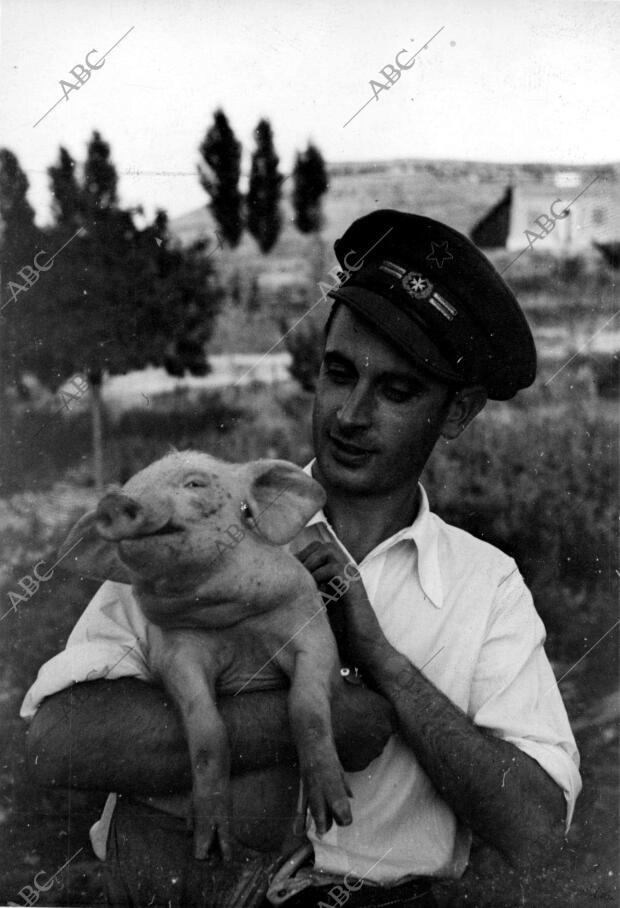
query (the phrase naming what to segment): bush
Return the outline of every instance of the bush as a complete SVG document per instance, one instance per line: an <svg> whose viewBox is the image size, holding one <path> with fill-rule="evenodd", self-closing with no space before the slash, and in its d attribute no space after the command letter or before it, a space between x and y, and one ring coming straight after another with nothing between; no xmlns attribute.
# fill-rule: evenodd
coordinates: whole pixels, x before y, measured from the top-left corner
<svg viewBox="0 0 620 908"><path fill-rule="evenodd" d="M604 408L578 402L561 406L517 409L511 405L497 405L482 414L458 441L438 448L429 463L424 478L433 506L444 519L499 547L516 560L531 590L549 633L549 651L554 658L574 660L615 622L615 607L608 590L616 565L615 538L618 493L617 478L618 444L617 420L605 419Z"/></svg>
<svg viewBox="0 0 620 908"><path fill-rule="evenodd" d="M324 329L309 317L297 328L289 333L289 328L286 321L282 318L280 325L285 341L286 348L291 355L292 360L289 370L290 374L300 385L305 392L314 392L322 359L324 343Z"/></svg>
<svg viewBox="0 0 620 908"><path fill-rule="evenodd" d="M605 353L601 352L590 354L589 359L589 365L592 370L594 383L598 392L601 397L612 398L617 398L620 391L620 351L616 351L612 353Z"/></svg>
<svg viewBox="0 0 620 908"><path fill-rule="evenodd" d="M180 447L201 446L202 440L230 430L245 411L234 403L234 397L223 392L188 393L187 388L180 391L153 396L151 406L125 412L118 420L104 419L104 453L106 482L123 481L139 468L163 455L172 444ZM13 437L18 440L5 454L0 467L0 488L5 495L24 488L35 489L47 486L68 468L72 468L74 479L81 475L80 484L92 484L91 418L88 412L65 415L36 411L13 415Z"/></svg>

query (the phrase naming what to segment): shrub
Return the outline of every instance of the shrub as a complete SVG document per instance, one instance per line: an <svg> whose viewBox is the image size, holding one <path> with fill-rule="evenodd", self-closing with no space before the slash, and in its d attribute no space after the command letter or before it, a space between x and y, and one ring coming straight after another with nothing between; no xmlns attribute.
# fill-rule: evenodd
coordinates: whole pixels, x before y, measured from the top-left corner
<svg viewBox="0 0 620 908"><path fill-rule="evenodd" d="M307 392L314 391L321 364L324 344L324 335L323 328L309 317L297 328L289 333L290 329L285 319L281 319L280 326L285 339L285 345L291 355L292 360L289 370L290 374L300 385L303 390Z"/></svg>
<svg viewBox="0 0 620 908"><path fill-rule="evenodd" d="M610 398L617 398L620 391L620 351L616 351L612 353L606 353L600 352L591 354L589 358L595 385L600 396Z"/></svg>
<svg viewBox="0 0 620 908"><path fill-rule="evenodd" d="M534 595L537 606L548 628L550 653L557 658L575 659L615 622L615 607L608 590L616 563L614 526L617 519L617 472L618 444L617 419L610 420L595 402L518 409L507 403L484 412L458 441L438 448L427 466L424 479L433 506L446 520L492 543L515 558Z"/></svg>

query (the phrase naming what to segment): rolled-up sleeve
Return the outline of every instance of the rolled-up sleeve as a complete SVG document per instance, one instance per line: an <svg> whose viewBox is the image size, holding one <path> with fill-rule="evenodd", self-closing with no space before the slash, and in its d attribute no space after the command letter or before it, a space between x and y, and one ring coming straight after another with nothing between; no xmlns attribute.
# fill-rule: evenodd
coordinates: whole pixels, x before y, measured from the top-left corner
<svg viewBox="0 0 620 908"><path fill-rule="evenodd" d="M45 698L76 683L106 678L112 680L122 677L131 676L147 681L152 681L146 657L146 621L134 598L128 585L107 581L97 592L76 624L68 639L66 648L42 666L34 683L28 691L21 706L20 714L22 718L31 718Z"/></svg>
<svg viewBox="0 0 620 908"><path fill-rule="evenodd" d="M534 607L531 595L517 569L499 587L476 668L471 691L469 713L476 725L513 744L534 759L563 790L567 804L566 828L570 827L576 799L582 786L579 770L579 755L556 680L544 650L545 628Z"/></svg>

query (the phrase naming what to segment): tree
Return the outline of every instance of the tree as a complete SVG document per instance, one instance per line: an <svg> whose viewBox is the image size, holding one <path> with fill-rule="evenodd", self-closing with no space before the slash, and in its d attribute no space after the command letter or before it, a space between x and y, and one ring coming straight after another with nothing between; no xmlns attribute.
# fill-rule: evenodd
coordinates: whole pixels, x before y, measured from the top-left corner
<svg viewBox="0 0 620 908"><path fill-rule="evenodd" d="M305 152L297 154L293 174L294 179L293 204L295 215L295 224L300 232L314 234L314 249L308 256L313 285L320 283L325 273L327 256L325 243L321 234L323 219L321 208L321 198L329 186L324 161L321 154L310 142Z"/></svg>
<svg viewBox="0 0 620 908"><path fill-rule="evenodd" d="M239 189L241 151L241 144L236 138L222 109L216 111L213 124L207 133L199 149L206 166L198 165L201 184L210 197L209 207L229 245L234 248L238 245L243 230L242 215L242 196Z"/></svg>
<svg viewBox="0 0 620 908"><path fill-rule="evenodd" d="M309 143L306 151L297 154L293 174L294 183L293 196L293 203L295 215L294 222L298 230L303 233L318 232L322 226L323 220L321 209L321 198L328 188L328 180L323 158L319 150Z"/></svg>
<svg viewBox="0 0 620 908"><path fill-rule="evenodd" d="M260 290L257 276L254 274L251 280L247 298L247 311L252 314L257 314L260 310Z"/></svg>
<svg viewBox="0 0 620 908"><path fill-rule="evenodd" d="M291 356L291 363L289 367L289 374L298 381L304 391L314 392L323 356L325 342L324 333L324 328L311 318L304 320L301 327L292 330L285 318L280 318L280 327L286 347Z"/></svg>
<svg viewBox="0 0 620 908"><path fill-rule="evenodd" d="M267 120L261 119L255 131L256 149L252 157L247 206L247 226L249 231L256 240L263 254L269 252L277 240L281 227L281 215L279 210L280 188L283 177L278 171L279 159L275 152L271 126Z"/></svg>
<svg viewBox="0 0 620 908"><path fill-rule="evenodd" d="M119 374L151 364L165 366L173 374L205 374L208 368L203 347L210 336L221 295L212 278L203 243L184 251L171 243L165 214L159 211L152 224L140 231L134 223L133 212L121 209L117 203L115 170L110 160L109 147L96 132L89 144L82 185L78 184L81 228L72 234L68 206L62 187L73 192L71 181L58 178L58 168L52 176L57 222L49 233L49 244L54 250L64 247L46 278L46 292L37 323L33 326L20 362L54 391L78 372L86 377L90 391L93 432L94 473L98 488L103 482L101 385L105 374ZM66 164L60 169L67 174Z"/></svg>
<svg viewBox="0 0 620 908"><path fill-rule="evenodd" d="M36 320L37 308L40 300L39 273L33 261L42 250L43 236L34 221L34 212L27 200L28 181L18 162L17 158L9 149L0 149L0 434L2 438L2 460L14 442L8 394L13 387L23 392L21 360L24 346ZM45 254L39 261L48 261Z"/></svg>
<svg viewBox="0 0 620 908"><path fill-rule="evenodd" d="M74 160L65 148L61 147L59 153L59 161L57 166L51 166L48 170L53 201L52 208L56 224L62 223L72 229L81 226L84 206L75 170L76 165Z"/></svg>
<svg viewBox="0 0 620 908"><path fill-rule="evenodd" d="M118 179L115 168L110 159L110 147L101 137L99 133L95 131L89 143L87 151L87 157L84 167L83 194L87 204L87 210L91 220L96 221L100 216L104 217L106 212L113 210L117 207L117 187Z"/></svg>

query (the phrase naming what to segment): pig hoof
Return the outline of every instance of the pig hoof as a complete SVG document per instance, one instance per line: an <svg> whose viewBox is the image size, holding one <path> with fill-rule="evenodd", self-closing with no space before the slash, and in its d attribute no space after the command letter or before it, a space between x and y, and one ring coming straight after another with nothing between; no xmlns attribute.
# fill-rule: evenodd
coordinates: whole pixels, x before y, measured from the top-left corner
<svg viewBox="0 0 620 908"><path fill-rule="evenodd" d="M229 837L227 832L225 835L220 828L218 832L219 843L223 861L227 862L232 860L232 851Z"/></svg>
<svg viewBox="0 0 620 908"><path fill-rule="evenodd" d="M193 851L194 857L198 860L206 860L210 853L214 851L216 835L216 829L212 826L204 827L200 828L199 824L196 824L194 831L193 844Z"/></svg>
<svg viewBox="0 0 620 908"><path fill-rule="evenodd" d="M349 826L352 822L352 815L347 793L347 784L343 776L338 779L321 780L318 784L310 776L308 787L309 803L311 812L314 819L316 830L319 836L324 835L331 827L333 821L340 826Z"/></svg>
<svg viewBox="0 0 620 908"><path fill-rule="evenodd" d="M218 825L212 827L206 831L197 830L194 834L194 857L198 860L205 860L209 857L213 857L217 856L218 850L217 845L219 845L219 852L223 861L228 863L232 858L232 851L229 830Z"/></svg>
<svg viewBox="0 0 620 908"><path fill-rule="evenodd" d="M207 838L195 836L194 841L194 847L193 851L195 860L204 860L208 857L212 844L212 835Z"/></svg>
<svg viewBox="0 0 620 908"><path fill-rule="evenodd" d="M352 814L348 800L349 799L341 799L332 804L332 811L335 822L341 826L349 826L352 822Z"/></svg>

